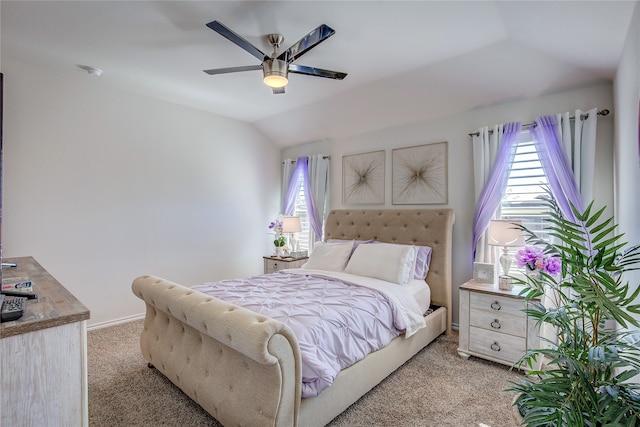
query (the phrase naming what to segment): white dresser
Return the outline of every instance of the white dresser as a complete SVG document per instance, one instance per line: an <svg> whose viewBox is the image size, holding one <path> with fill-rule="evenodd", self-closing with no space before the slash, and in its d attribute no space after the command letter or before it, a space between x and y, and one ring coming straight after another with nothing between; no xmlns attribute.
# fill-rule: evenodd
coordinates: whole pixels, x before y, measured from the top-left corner
<svg viewBox="0 0 640 427"><path fill-rule="evenodd" d="M2 389L0 395L0 426L22 426L26 427L55 426L88 426L87 353L87 341L86 322L90 315L90 311L53 277L32 257L21 257L1 260L18 266L2 268L3 279L23 278L32 281L34 291L39 297L34 300L27 300L22 318L0 324L0 369L2 381Z"/></svg>
<svg viewBox="0 0 640 427"><path fill-rule="evenodd" d="M495 285L468 281L460 287L459 338L458 354L465 359L472 355L511 366L523 355L528 348L539 348L538 332L533 319L528 318L525 312L526 304L523 298L517 295L523 288L517 287L509 291L501 290Z"/></svg>

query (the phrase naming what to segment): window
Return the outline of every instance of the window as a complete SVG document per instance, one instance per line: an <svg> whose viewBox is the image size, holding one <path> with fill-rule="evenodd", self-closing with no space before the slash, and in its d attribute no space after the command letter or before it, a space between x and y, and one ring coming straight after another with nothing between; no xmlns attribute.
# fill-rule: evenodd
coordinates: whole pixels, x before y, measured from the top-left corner
<svg viewBox="0 0 640 427"><path fill-rule="evenodd" d="M302 231L296 234L296 239L298 243L298 251L309 251L309 244L310 226L306 202L304 180L300 177L292 177L292 180L298 179L298 190L296 196L293 216L300 216ZM302 172L300 172L301 176Z"/></svg>
<svg viewBox="0 0 640 427"><path fill-rule="evenodd" d="M315 223L316 215L319 221L323 221L327 203L327 190L329 186L329 170L330 156L319 154L318 155L298 157L296 161L288 159L283 162L283 196L282 205L283 212L300 217L302 231L296 234L299 251L309 251L317 239L321 239L323 223ZM308 204L314 205L308 208ZM314 213L311 209L317 209Z"/></svg>
<svg viewBox="0 0 640 427"><path fill-rule="evenodd" d="M522 221L523 225L543 239L548 239L548 234L545 230L545 224L550 212L547 206L536 197L547 194L545 188L548 184L548 180L541 163L537 148L528 130L523 130L521 141L515 146L515 154L512 162L509 166L507 184L500 206L501 219L518 219Z"/></svg>

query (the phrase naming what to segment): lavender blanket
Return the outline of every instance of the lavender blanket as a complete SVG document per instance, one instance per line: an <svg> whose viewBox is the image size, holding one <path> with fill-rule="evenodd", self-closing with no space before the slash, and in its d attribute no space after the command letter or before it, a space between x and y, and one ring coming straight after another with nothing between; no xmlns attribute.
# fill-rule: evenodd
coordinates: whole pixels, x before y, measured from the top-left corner
<svg viewBox="0 0 640 427"><path fill-rule="evenodd" d="M330 385L340 371L361 359L369 353L385 346L407 328L406 316L403 312L402 304L398 304L396 298L377 290L318 274L280 272L241 279L217 281L191 288L285 323L294 331L299 343L302 362L302 397L314 397Z"/></svg>

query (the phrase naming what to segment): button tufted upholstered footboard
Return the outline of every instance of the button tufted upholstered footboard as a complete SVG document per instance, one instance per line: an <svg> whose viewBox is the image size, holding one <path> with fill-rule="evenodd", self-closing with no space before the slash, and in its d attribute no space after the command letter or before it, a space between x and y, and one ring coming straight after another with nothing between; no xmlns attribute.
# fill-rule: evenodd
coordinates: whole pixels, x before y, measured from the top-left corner
<svg viewBox="0 0 640 427"><path fill-rule="evenodd" d="M300 357L296 336L285 324L157 277L142 276L135 279L132 286L133 292L146 303L146 315L140 341L144 358L225 426L296 426L301 393Z"/></svg>
<svg viewBox="0 0 640 427"><path fill-rule="evenodd" d="M455 217L452 209L391 210L336 210L329 213L326 224L325 239L373 239L386 242L432 246L433 253L427 281L431 289L431 299L436 309L425 317L427 326L408 338L403 335L393 340L390 344L340 372L332 385L316 397L301 399L301 372L299 348L296 337L285 324L157 277L142 276L135 279L132 286L134 293L146 302L146 315L141 340L141 347L144 358L225 426L322 426L330 421L441 334L451 330L451 269L452 229Z"/></svg>

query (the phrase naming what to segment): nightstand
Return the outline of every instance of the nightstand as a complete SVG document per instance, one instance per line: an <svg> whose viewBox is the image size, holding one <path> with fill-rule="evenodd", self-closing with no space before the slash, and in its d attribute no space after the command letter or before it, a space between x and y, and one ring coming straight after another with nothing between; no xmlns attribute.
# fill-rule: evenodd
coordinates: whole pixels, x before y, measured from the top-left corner
<svg viewBox="0 0 640 427"><path fill-rule="evenodd" d="M264 256L264 273L266 274L275 272L283 269L294 268L299 268L308 261L308 257L298 258L283 257L269 256Z"/></svg>
<svg viewBox="0 0 640 427"><path fill-rule="evenodd" d="M497 285L468 281L460 287L459 302L459 342L458 353L462 358L467 359L472 355L496 362L511 366L525 353L526 349L539 348L538 330L533 319L529 318L525 313L526 305L523 297L517 295L523 288L516 285L513 290L500 290Z"/></svg>

